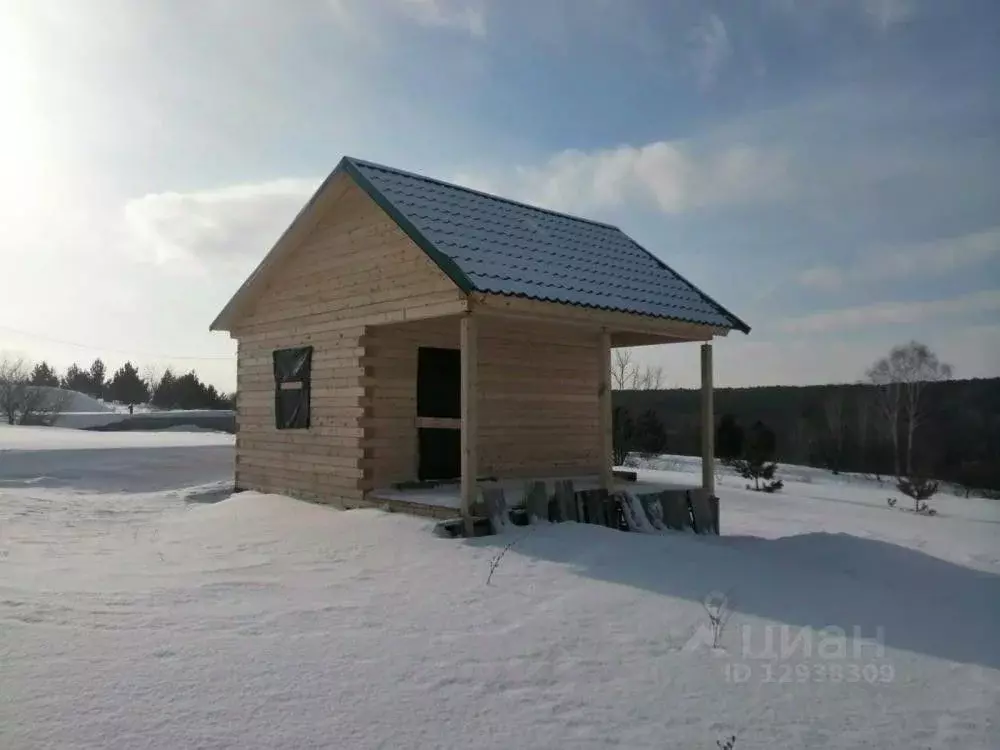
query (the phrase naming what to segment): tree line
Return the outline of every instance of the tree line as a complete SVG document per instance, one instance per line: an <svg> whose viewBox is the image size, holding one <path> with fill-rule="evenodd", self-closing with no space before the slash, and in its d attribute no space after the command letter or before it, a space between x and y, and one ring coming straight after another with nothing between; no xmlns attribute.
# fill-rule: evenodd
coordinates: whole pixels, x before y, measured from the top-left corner
<svg viewBox="0 0 1000 750"><path fill-rule="evenodd" d="M213 385L204 383L193 370L179 375L169 368L160 372L151 367L145 368L141 374L137 366L129 360L111 372L99 357L85 368L74 362L62 374L45 361L34 363L6 358L0 361L0 411L8 423L44 423L47 417L64 409L66 400L65 395L48 389L60 389L79 392L101 400L132 406L148 403L159 409L234 409L235 395L218 391Z"/></svg>
<svg viewBox="0 0 1000 750"><path fill-rule="evenodd" d="M1000 379L951 380L951 368L939 361L926 346L912 342L895 348L866 371L864 382L840 385L721 388L715 390L717 456L726 437L718 433L734 424L745 432L759 422L775 433L776 455L784 462L830 469L836 472L857 472L885 478L937 479L976 489L1000 490ZM629 426L628 451L701 455L700 392L696 389L616 391L613 395L617 422ZM621 441L623 432L616 424L616 437Z"/></svg>

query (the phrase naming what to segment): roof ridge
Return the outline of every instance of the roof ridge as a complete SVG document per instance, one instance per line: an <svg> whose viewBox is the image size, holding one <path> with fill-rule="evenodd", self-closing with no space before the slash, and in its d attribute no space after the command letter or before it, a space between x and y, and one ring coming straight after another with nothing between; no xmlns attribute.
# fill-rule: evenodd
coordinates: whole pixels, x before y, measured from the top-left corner
<svg viewBox="0 0 1000 750"><path fill-rule="evenodd" d="M446 181L441 179L359 158L350 156L342 157L356 165L378 169L433 183L501 202L573 221L613 230L622 231L618 226L608 223L546 208L501 196L496 194Z"/></svg>

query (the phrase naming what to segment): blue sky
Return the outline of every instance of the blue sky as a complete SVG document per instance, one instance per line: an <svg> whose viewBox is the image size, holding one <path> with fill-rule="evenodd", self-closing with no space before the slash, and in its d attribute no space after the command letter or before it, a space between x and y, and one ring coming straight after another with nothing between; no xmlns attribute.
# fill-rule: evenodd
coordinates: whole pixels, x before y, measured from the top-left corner
<svg viewBox="0 0 1000 750"><path fill-rule="evenodd" d="M198 370L223 388L235 385L234 344L207 324L341 155L352 154L616 224L754 326L749 338L736 333L717 344L717 381L724 385L852 381L889 346L917 337L929 344L964 377L1000 375L1000 44L1000 6L991 0L718 0L290 0L88 0L0 0L0 45L7 58L0 79L8 116L0 128L1 255L13 283L0 298L0 350L64 364L102 355L112 364L131 359ZM664 365L670 385L694 384L697 352L678 346L640 350L641 358Z"/></svg>

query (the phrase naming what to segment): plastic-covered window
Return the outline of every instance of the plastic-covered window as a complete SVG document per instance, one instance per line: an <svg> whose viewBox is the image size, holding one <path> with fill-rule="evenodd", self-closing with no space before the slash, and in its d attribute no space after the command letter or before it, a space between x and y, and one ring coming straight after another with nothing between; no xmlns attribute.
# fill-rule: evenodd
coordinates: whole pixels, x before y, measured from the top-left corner
<svg viewBox="0 0 1000 750"><path fill-rule="evenodd" d="M312 346L274 350L273 355L273 367L275 383L275 428L280 429L308 429L310 425L310 389Z"/></svg>

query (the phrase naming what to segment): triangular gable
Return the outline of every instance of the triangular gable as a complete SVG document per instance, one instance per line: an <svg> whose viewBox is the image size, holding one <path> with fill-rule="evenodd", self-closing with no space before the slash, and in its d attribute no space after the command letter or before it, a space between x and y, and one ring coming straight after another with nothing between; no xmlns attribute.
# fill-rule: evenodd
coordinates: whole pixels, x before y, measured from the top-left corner
<svg viewBox="0 0 1000 750"><path fill-rule="evenodd" d="M247 313L268 282L301 244L338 199L354 184L366 193L441 269L462 291L471 291L471 285L458 268L446 257L437 252L403 216L399 215L377 190L359 173L348 157L344 157L309 199L261 262L248 277L212 323L209 330L230 330L234 322Z"/></svg>

